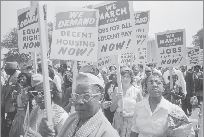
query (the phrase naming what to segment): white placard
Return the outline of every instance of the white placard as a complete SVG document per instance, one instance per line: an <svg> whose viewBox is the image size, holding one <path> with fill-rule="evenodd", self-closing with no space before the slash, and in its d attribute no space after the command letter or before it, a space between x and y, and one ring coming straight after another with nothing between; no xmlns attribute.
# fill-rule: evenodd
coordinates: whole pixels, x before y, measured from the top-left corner
<svg viewBox="0 0 204 137"><path fill-rule="evenodd" d="M149 27L150 15L150 11L135 11L134 15L135 19L135 23L136 37L136 46L135 44L137 50L135 51L137 56L136 57L136 62L140 62L144 63L147 62L147 45L148 37Z"/></svg>
<svg viewBox="0 0 204 137"><path fill-rule="evenodd" d="M200 65L200 54L199 49L200 51L200 47L196 46L197 47L187 47L187 65L190 66Z"/></svg>
<svg viewBox="0 0 204 137"><path fill-rule="evenodd" d="M20 9L17 11L18 19L18 42L19 52L21 53L36 52L40 53L40 42L39 31L38 12L37 6L32 6L34 7L23 8L25 9ZM43 7L44 15L45 26L46 25L47 25L46 17L47 9L45 4Z"/></svg>
<svg viewBox="0 0 204 137"><path fill-rule="evenodd" d="M56 11L55 18L54 28L52 36L52 41L50 57L52 59L70 60L83 61L90 61L97 62L98 42L98 10L92 9L80 8L60 7L56 7Z"/></svg>
<svg viewBox="0 0 204 137"><path fill-rule="evenodd" d="M98 58L104 57L107 56L116 55L124 53L129 53L134 51L136 41L135 38L136 37L134 29L134 17L133 2L131 1L114 1L109 2L103 2L93 6L94 9L98 9L99 11L99 27L98 32L99 34L98 39L99 45L98 54Z"/></svg>
<svg viewBox="0 0 204 137"><path fill-rule="evenodd" d="M186 40L185 31L184 29L180 29L178 30L168 31L160 33L156 33L156 43L157 63L157 67L168 67L175 66L186 65L187 64L186 55Z"/></svg>

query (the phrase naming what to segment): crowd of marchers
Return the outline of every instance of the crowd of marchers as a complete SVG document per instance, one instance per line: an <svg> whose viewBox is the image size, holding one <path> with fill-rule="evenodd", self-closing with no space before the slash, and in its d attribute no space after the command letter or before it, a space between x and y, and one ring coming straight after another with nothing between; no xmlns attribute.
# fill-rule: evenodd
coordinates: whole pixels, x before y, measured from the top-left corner
<svg viewBox="0 0 204 137"><path fill-rule="evenodd" d="M53 121L51 126L46 117L43 83L43 76L41 62L38 63L36 74L32 66L19 67L18 63L14 62L6 62L1 69L1 137L20 137L26 135L28 137L49 137L47 136L68 137L134 137L192 137L196 136L192 123L189 119L193 111L194 107L201 107L203 100L203 66L197 65L192 67L186 66L173 67L171 70L172 75L170 76L169 68L156 67L156 64L150 63L143 66L142 64L124 65L118 68L114 65L104 67L100 69L93 65L88 65L82 66L73 80L73 68L65 63L58 65L53 65L51 60L48 60L48 66L49 82L50 88L52 116ZM29 125L24 123L26 112L29 113ZM117 69L120 69L120 85L118 85L118 78ZM74 79L76 82L76 86L72 91L72 85ZM29 104L29 111L26 110ZM74 111L72 111L71 107L74 107Z"/></svg>

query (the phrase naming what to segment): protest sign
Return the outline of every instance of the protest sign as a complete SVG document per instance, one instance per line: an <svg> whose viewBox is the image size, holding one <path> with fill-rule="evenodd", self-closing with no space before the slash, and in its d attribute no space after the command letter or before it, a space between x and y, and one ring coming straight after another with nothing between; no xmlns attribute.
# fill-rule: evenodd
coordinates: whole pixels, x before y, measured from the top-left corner
<svg viewBox="0 0 204 137"><path fill-rule="evenodd" d="M36 52L40 53L40 42L39 31L38 12L37 6L31 6L33 7L23 8L25 9L20 9L17 11L18 19L18 25L17 23L18 29L18 42L19 52L22 53L32 52ZM47 25L46 17L47 9L45 4L43 7L44 19L45 25Z"/></svg>
<svg viewBox="0 0 204 137"><path fill-rule="evenodd" d="M120 55L120 60L119 64L122 65L130 65L131 61L131 53L125 53ZM136 54L133 53L133 63L136 59Z"/></svg>
<svg viewBox="0 0 204 137"><path fill-rule="evenodd" d="M109 56L100 58L99 59L97 63L97 67L98 69L102 69L104 67L109 66L115 64L116 64L115 56Z"/></svg>
<svg viewBox="0 0 204 137"><path fill-rule="evenodd" d="M186 60L186 40L185 31L184 29L180 29L178 30L168 31L160 33L156 33L156 44L157 50L156 48L157 58L157 67L164 67L175 66L186 65L187 61Z"/></svg>
<svg viewBox="0 0 204 137"><path fill-rule="evenodd" d="M137 54L136 60L137 58L136 62L143 62L141 63L147 62L147 44L148 38L149 26L150 16L150 12L148 11L136 11L134 14L135 21L136 37L136 43L135 47L137 47L135 52L137 53L136 56Z"/></svg>
<svg viewBox="0 0 204 137"><path fill-rule="evenodd" d="M200 61L200 51L199 53L200 47L196 46L197 47L187 47L187 64L188 66L192 66L199 65Z"/></svg>
<svg viewBox="0 0 204 137"><path fill-rule="evenodd" d="M70 60L83 61L90 61L97 62L98 42L97 37L98 39L98 11L94 9L79 8L61 7L56 7L56 14L53 33L52 36L52 41L50 57L52 59Z"/></svg>
<svg viewBox="0 0 204 137"><path fill-rule="evenodd" d="M133 3L129 1L118 1L114 2L103 2L93 6L94 9L98 9L99 11L99 25L98 34L99 32L98 41L99 45L98 54L98 58L99 58L112 55L116 55L124 53L130 53L134 51L136 40L135 42L135 37L134 24L134 18Z"/></svg>

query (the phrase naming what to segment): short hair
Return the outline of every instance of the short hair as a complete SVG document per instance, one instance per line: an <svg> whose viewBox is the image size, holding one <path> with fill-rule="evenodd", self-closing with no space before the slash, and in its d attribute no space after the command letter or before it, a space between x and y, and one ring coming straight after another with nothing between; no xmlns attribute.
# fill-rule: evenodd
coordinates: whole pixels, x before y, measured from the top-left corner
<svg viewBox="0 0 204 137"><path fill-rule="evenodd" d="M127 72L129 74L131 78L131 83L130 81L131 85L134 81L134 74L132 70L121 70L121 76L125 75Z"/></svg>
<svg viewBox="0 0 204 137"><path fill-rule="evenodd" d="M110 71L112 67L114 67L116 71L116 68L117 70L116 66L112 65L112 66L109 66L109 71Z"/></svg>
<svg viewBox="0 0 204 137"><path fill-rule="evenodd" d="M62 64L59 66L61 66L66 69L67 69L67 64Z"/></svg>
<svg viewBox="0 0 204 137"><path fill-rule="evenodd" d="M26 73L20 73L18 76L18 81L17 81L19 84L19 78L20 78L25 76L27 79L27 83L30 87L31 85L31 75Z"/></svg>

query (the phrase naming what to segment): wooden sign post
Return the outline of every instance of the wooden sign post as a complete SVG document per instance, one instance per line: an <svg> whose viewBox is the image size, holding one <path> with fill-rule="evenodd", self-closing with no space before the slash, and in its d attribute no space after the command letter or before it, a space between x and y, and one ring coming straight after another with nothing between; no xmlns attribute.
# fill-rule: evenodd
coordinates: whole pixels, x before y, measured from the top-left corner
<svg viewBox="0 0 204 137"><path fill-rule="evenodd" d="M173 87L173 83L172 74L173 67L169 67L169 71L170 81L170 91ZM171 99L172 101L172 97L171 95Z"/></svg>
<svg viewBox="0 0 204 137"><path fill-rule="evenodd" d="M33 64L34 74L37 74L37 69L38 65L37 67L37 61L36 52L31 52L31 55L33 59ZM39 1L31 1L30 3L30 7L37 6L38 2Z"/></svg>
<svg viewBox="0 0 204 137"><path fill-rule="evenodd" d="M47 53L47 41L46 30L47 32L44 21L43 4L42 6L41 2L38 2L38 14L40 33L41 56L41 61L43 77L43 82L44 96L46 113L47 118L50 125L53 126L52 119L52 114L51 101L50 88L48 70Z"/></svg>
<svg viewBox="0 0 204 137"><path fill-rule="evenodd" d="M117 78L118 88L118 92L122 92L123 93L122 85L121 80L120 67L119 63L120 61L120 55L116 55L115 58L116 56L116 60L117 74ZM123 96L121 102L121 107L123 113L124 107Z"/></svg>

